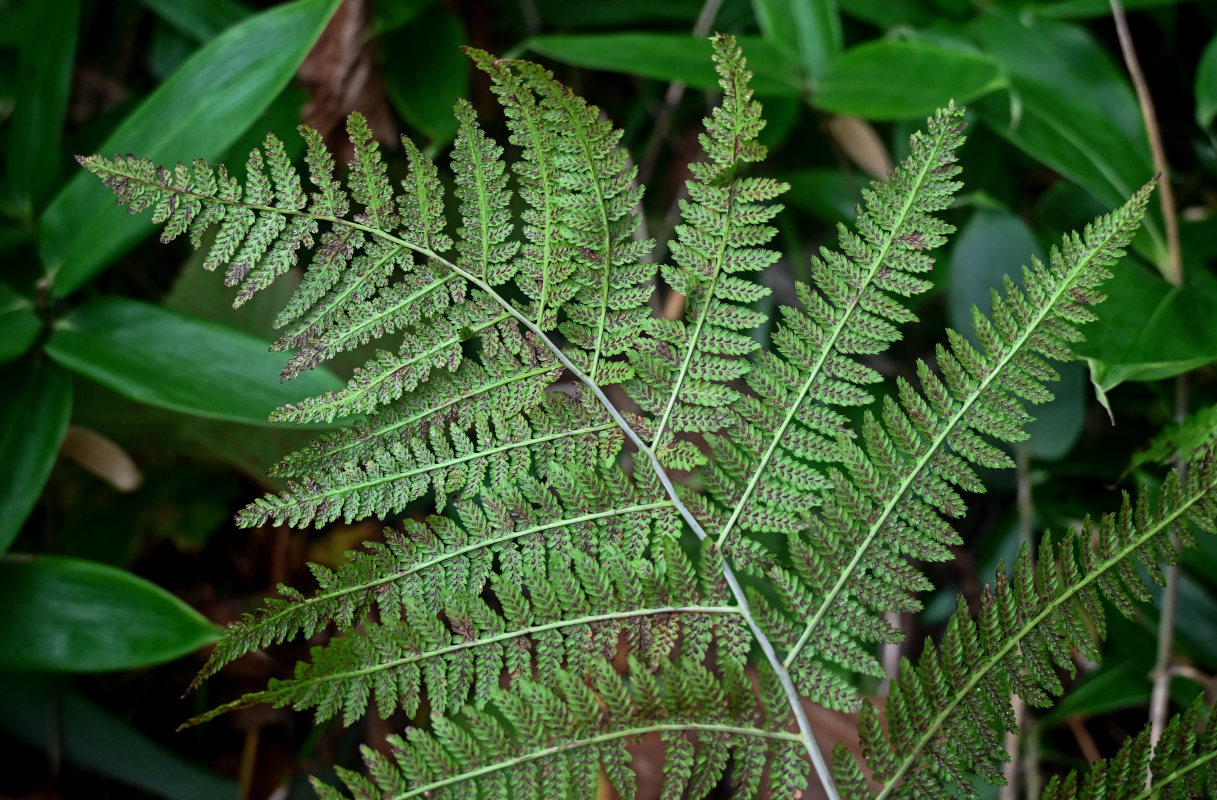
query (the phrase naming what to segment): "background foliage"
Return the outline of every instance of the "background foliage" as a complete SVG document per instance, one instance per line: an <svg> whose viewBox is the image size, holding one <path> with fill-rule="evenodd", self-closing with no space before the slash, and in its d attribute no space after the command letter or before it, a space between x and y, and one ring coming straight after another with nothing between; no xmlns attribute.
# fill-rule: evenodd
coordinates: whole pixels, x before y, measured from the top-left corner
<svg viewBox="0 0 1217 800"><path fill-rule="evenodd" d="M497 139L506 140L487 86L457 48L461 44L541 59L620 124L647 186L646 225L663 247L713 79L704 32L718 29L741 37L766 114L770 174L793 184L780 225L783 250L805 254L834 237L865 183L903 156L909 133L949 97L970 107L964 195L947 214L961 230L935 267L936 292L917 300L927 338L947 323L967 329L968 309L1033 252L1120 202L1155 171L1138 102L1122 62L1107 0L973 3L966 0L749 0L587 3L534 0L392 1L297 0L279 5L207 0L0 2L0 252L0 549L0 730L21 756L0 789L13 796L310 796L300 776L354 760L360 742L380 743L395 721L317 727L291 712L251 709L180 735L169 734L184 719L285 673L300 650L240 660L198 693L179 700L216 630L283 581L307 586L306 559L337 567L347 547L380 534L374 524L287 535L281 527L236 532L231 514L252 496L282 487L262 470L304 441L290 426L265 422L274 407L341 385L337 375L321 369L281 386L282 355L268 353L271 320L292 286L274 287L235 316L217 279L186 267L190 251L150 246L147 221L115 215L106 188L73 167L72 153L138 153L161 163L199 156L239 166L267 129L300 150L292 130L301 117L341 147L344 115L359 108L390 148L404 130L435 156L446 151L456 133L451 98L471 95ZM1155 465L1212 433L1212 413L1170 438L1177 402L1175 376L1187 373L1187 408L1204 410L1216 401L1217 326L1208 324L1216 304L1217 8L1203 2L1128 0L1130 24L1161 121L1180 221L1184 283L1172 285L1166 219L1156 202L1084 345L1090 368L1073 370L1034 424L1016 475L1001 474L965 520L962 557L933 576L944 588L916 619L901 620L912 644L941 631L959 588L973 598L1001 560L1010 563L1029 530L1064 529L1083 514L1118 508L1120 490L1155 481ZM1159 620L1148 606L1136 625L1111 614L1109 656L1031 729L1039 771L1054 774L1103 754L1144 723ZM1204 542L1185 558L1174 649L1176 710L1214 688L1217 646L1217 548ZM891 353L890 373L927 353L932 342L912 338ZM815 721L846 743L857 741L848 721L828 716ZM807 279L805 257L782 263L795 278ZM358 352L334 361L339 375L365 356Z"/></svg>

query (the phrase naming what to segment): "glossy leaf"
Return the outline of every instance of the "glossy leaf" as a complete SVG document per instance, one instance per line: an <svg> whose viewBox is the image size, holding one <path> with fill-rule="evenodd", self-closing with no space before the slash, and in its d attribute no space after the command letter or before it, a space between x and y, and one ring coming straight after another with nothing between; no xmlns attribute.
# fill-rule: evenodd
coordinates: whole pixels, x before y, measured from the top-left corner
<svg viewBox="0 0 1217 800"><path fill-rule="evenodd" d="M711 89L718 87L715 74L705 68L712 51L708 39L683 34L644 33L613 33L609 34L537 36L525 42L524 48L561 62L583 68L627 73L667 81L681 81L694 88ZM799 77L800 71L797 57L761 39L743 36L737 38L748 59L749 69L755 74L751 84L758 95L800 96L805 88Z"/></svg>
<svg viewBox="0 0 1217 800"><path fill-rule="evenodd" d="M835 60L811 101L818 108L831 112L881 120L906 118L927 115L953 98L957 103L965 103L1005 85L1001 69L994 61L983 55L929 43L881 40L866 43L851 49Z"/></svg>
<svg viewBox="0 0 1217 800"><path fill-rule="evenodd" d="M56 686L52 681L40 676L9 673L0 676L0 731L31 747L59 755L69 762L159 796L176 800L237 800L240 795L234 782L184 758L146 737L125 720L99 707L75 691Z"/></svg>
<svg viewBox="0 0 1217 800"><path fill-rule="evenodd" d="M320 34L339 0L299 0L267 10L228 30L201 48L119 125L97 151L108 154L135 152L163 164L195 158L213 159L220 155L263 111L284 88ZM82 169L46 210L41 225L42 259L54 294L61 297L80 286L154 229L145 219L116 217L110 203L110 191Z"/></svg>
<svg viewBox="0 0 1217 800"><path fill-rule="evenodd" d="M0 374L0 384L6 388L0 395L0 554L8 549L34 506L51 471L70 418L72 403L72 384L67 374L51 363L26 360L4 367Z"/></svg>
<svg viewBox="0 0 1217 800"><path fill-rule="evenodd" d="M1217 115L1217 35L1209 43L1202 54L1198 67L1195 81L1196 117L1198 124L1202 127L1208 127Z"/></svg>
<svg viewBox="0 0 1217 800"><path fill-rule="evenodd" d="M26 352L34 342L42 328L42 323L35 312L32 302L7 284L0 282L0 363L7 362Z"/></svg>
<svg viewBox="0 0 1217 800"><path fill-rule="evenodd" d="M101 672L146 666L170 661L216 640L219 629L192 608L160 587L123 570L85 560L48 556L0 561L0 669L28 671L76 672Z"/></svg>
<svg viewBox="0 0 1217 800"><path fill-rule="evenodd" d="M409 24L385 36L382 42L385 81L389 96L395 108L410 125L422 132L436 144L443 145L455 138L457 124L452 108L454 98L467 96L471 65L459 48L467 39L460 19L438 7L432 7Z"/></svg>
<svg viewBox="0 0 1217 800"><path fill-rule="evenodd" d="M1171 377L1217 360L1217 327L1199 322L1210 318L1217 307L1217 280L1201 270L1190 274L1183 287L1175 287L1127 260L1115 272L1115 277L1104 286L1108 296L1098 321L1087 326L1085 331L1088 341L1077 346L1076 350L1090 364L1092 380L1100 396L1125 381L1148 381Z"/></svg>
<svg viewBox="0 0 1217 800"><path fill-rule="evenodd" d="M29 2L24 4L22 46L18 57L16 95L8 125L6 172L6 198L22 216L30 216L49 194L60 172L64 155L60 144L71 83L80 14L79 0L62 0L62 2Z"/></svg>
<svg viewBox="0 0 1217 800"><path fill-rule="evenodd" d="M141 0L141 3L178 31L196 42L202 43L208 41L249 16L251 12L249 8L236 0Z"/></svg>
<svg viewBox="0 0 1217 800"><path fill-rule="evenodd" d="M200 416L266 425L269 414L279 406L313 395L341 388L341 382L322 367L283 385L278 377L286 356L268 352L266 342L230 327L181 315L150 304L119 298L101 298L74 311L58 322L46 348L51 357L65 366L142 403Z"/></svg>
<svg viewBox="0 0 1217 800"><path fill-rule="evenodd" d="M1035 159L1082 186L1107 207L1117 206L1155 174L1139 106L1123 72L1083 28L1062 22L996 11L983 15L972 29L987 53L1004 66L1010 81L1010 96L990 98L976 106L983 120L996 132ZM1156 264L1165 265L1165 245L1157 203L1151 205L1142 224L1153 242L1147 251Z"/></svg>
<svg viewBox="0 0 1217 800"><path fill-rule="evenodd" d="M798 56L803 68L803 74L814 86L825 76L832 62L842 49L842 32L837 0L752 0L756 16L765 39Z"/></svg>

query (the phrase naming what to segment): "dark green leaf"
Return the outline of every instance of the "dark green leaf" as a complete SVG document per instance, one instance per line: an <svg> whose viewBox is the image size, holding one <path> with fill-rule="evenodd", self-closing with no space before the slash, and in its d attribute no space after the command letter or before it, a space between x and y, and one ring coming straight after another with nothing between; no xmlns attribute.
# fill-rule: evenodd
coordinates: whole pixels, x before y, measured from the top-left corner
<svg viewBox="0 0 1217 800"><path fill-rule="evenodd" d="M72 386L69 377L54 364L26 360L5 367L0 374L0 384L6 388L0 395L0 554L9 548L38 498L54 463L70 417L72 402Z"/></svg>
<svg viewBox="0 0 1217 800"><path fill-rule="evenodd" d="M832 61L842 50L842 32L837 0L753 0L754 10L765 39L798 56L803 67L803 75L814 85L824 77Z"/></svg>
<svg viewBox="0 0 1217 800"><path fill-rule="evenodd" d="M452 110L454 98L468 95L470 64L459 48L467 40L459 18L435 6L407 25L383 38L382 47L386 87L395 108L410 125L424 133L436 144L443 145L455 138L457 124Z"/></svg>
<svg viewBox="0 0 1217 800"><path fill-rule="evenodd" d="M42 328L42 323L35 312L32 301L18 293L6 283L0 282L0 363L9 361L26 352L36 339Z"/></svg>
<svg viewBox="0 0 1217 800"><path fill-rule="evenodd" d="M851 49L834 61L818 90L811 98L813 105L822 110L872 119L898 119L926 116L952 99L959 103L964 103L1004 86L1005 82L999 65L984 55L943 47L932 43L881 40L866 43Z"/></svg>
<svg viewBox="0 0 1217 800"><path fill-rule="evenodd" d="M61 137L66 111L76 47L80 8L78 0L64 0L60 2L29 2L24 4L22 44L17 67L19 77L11 117L8 122L6 181L6 199L21 216L30 217L55 185L63 160Z"/></svg>
<svg viewBox="0 0 1217 800"><path fill-rule="evenodd" d="M1046 17L1067 18L1080 18L1111 17L1111 0L1065 0L1061 2L1053 2L1031 7L1029 10L1036 14ZM1121 4L1125 11L1168 6L1178 4L1184 0L1122 0Z"/></svg>
<svg viewBox="0 0 1217 800"><path fill-rule="evenodd" d="M861 202L861 191L869 182L867 178L855 172L824 168L812 168L781 174L781 179L787 181L791 188L784 197L787 202L823 220L834 223L852 220L856 205Z"/></svg>
<svg viewBox="0 0 1217 800"><path fill-rule="evenodd" d="M1195 82L1196 118L1200 127L1208 127L1217 115L1217 35L1209 43L1202 55L1198 66Z"/></svg>
<svg viewBox="0 0 1217 800"><path fill-rule="evenodd" d="M396 30L410 23L430 7L436 4L439 0L373 0L372 5L373 24L374 32L381 34Z"/></svg>
<svg viewBox="0 0 1217 800"><path fill-rule="evenodd" d="M1147 679L1144 668L1126 662L1105 664L1082 678L1056 706L1039 720L1044 725L1059 723L1072 716L1091 716L1108 713L1145 703L1150 696L1151 684Z"/></svg>
<svg viewBox="0 0 1217 800"><path fill-rule="evenodd" d="M146 666L170 661L218 639L218 629L195 610L164 589L120 569L88 561L51 556L0 561L0 669L28 671L101 672Z"/></svg>
<svg viewBox="0 0 1217 800"><path fill-rule="evenodd" d="M141 0L142 4L181 33L200 44L209 41L224 31L248 17L252 11L244 5L236 0Z"/></svg>
<svg viewBox="0 0 1217 800"><path fill-rule="evenodd" d="M993 12L983 15L973 29L986 52L1005 67L1010 80L1010 98L989 98L977 106L983 119L993 130L1034 158L1082 186L1107 207L1118 206L1155 174L1139 106L1122 70L1114 64L1103 48L1082 28L1067 23L1021 16L1011 12ZM1167 262L1158 204L1152 204L1142 224L1152 241L1148 256L1160 266Z"/></svg>
<svg viewBox="0 0 1217 800"><path fill-rule="evenodd" d="M597 35L560 35L536 37L525 42L524 48L564 63L584 68L627 73L668 81L681 81L692 87L706 89L717 88L716 74L706 68L712 51L708 40L684 34L640 33L612 33ZM755 77L751 84L758 95L800 96L805 88L799 77L800 69L796 57L756 37L737 37Z"/></svg>
<svg viewBox="0 0 1217 800"><path fill-rule="evenodd" d="M1104 285L1108 298L1100 308L1099 320L1083 330L1089 340L1075 348L1090 363L1092 380L1101 395L1124 381L1151 381L1174 376L1217 360L1217 326L1204 324L1217 306L1217 281L1204 270L1190 274L1183 287L1174 287L1130 261L1126 260L1115 271L1115 277Z"/></svg>
<svg viewBox="0 0 1217 800"><path fill-rule="evenodd" d="M320 394L341 388L341 382L325 369L314 370L285 385L280 383L279 372L287 357L269 352L264 341L221 324L190 318L147 303L119 298L102 298L79 308L57 323L46 350L59 363L135 400L164 408L207 417L264 425L270 413L281 405L298 401L302 396Z"/></svg>
<svg viewBox="0 0 1217 800"><path fill-rule="evenodd" d="M45 677L10 673L0 676L0 730L32 747L60 755L70 762L171 800L237 800L239 793L234 782L187 760L147 738L124 720L95 705L75 691L59 688Z"/></svg>
<svg viewBox="0 0 1217 800"><path fill-rule="evenodd" d="M284 88L320 34L339 0L299 0L265 11L232 28L200 49L123 121L98 150L107 155L134 152L162 164L195 158L213 159L220 155L262 112ZM108 188L82 170L48 207L41 225L42 258L55 295L63 296L82 284L155 228L144 217L127 218L114 214Z"/></svg>

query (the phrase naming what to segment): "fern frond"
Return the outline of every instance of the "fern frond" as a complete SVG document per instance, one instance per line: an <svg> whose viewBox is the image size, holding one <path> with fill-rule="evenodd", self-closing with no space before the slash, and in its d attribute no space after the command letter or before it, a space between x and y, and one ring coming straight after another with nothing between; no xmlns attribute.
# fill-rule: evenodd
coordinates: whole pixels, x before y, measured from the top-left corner
<svg viewBox="0 0 1217 800"><path fill-rule="evenodd" d="M590 467L552 467L550 486L522 474L516 484L495 495L483 494L478 501L461 497L453 504L460 521L432 515L425 524L407 520L400 531L388 531L386 544L367 543L365 552L354 552L337 572L311 564L319 589L311 598L287 587L280 587L281 599L269 599L263 607L228 627L197 678L196 684L243 654L301 635L308 637L330 625L340 632L364 622L374 609L381 620L399 620L403 603L422 604L436 614L441 595L480 594L495 568L518 582L524 568L543 569L547 549L568 554L607 542L631 562L644 556L653 537L670 537L673 504L651 490L641 489L614 468L601 471Z"/></svg>
<svg viewBox="0 0 1217 800"><path fill-rule="evenodd" d="M1151 601L1136 567L1163 583L1161 565L1178 563L1172 538L1186 547L1197 545L1190 524L1210 534L1217 534L1217 463L1210 457L1190 465L1186 478L1171 472L1153 504L1144 493L1134 502L1125 497L1121 510L1096 522L1087 519L1078 533L1069 533L1055 543L1046 535L1034 560L1024 546L1010 579L999 569L993 589L985 592L975 617L961 597L939 648L927 645L917 665L905 661L886 703L887 732L880 723L877 708L866 703L860 721L863 748L880 790L876 793L862 787L847 796L850 800L939 796L953 786L966 797L975 796L968 777L973 771L991 783L1003 783L1001 772L993 763L1006 759L1000 736L1016 727L1008 693L1012 690L1033 706L1045 707L1063 691L1057 668L1074 675L1073 651L1095 661L1101 656L1093 637L1106 631L1102 598L1130 617L1137 613L1137 601ZM847 756L837 758L836 772L844 779L856 769Z"/></svg>
<svg viewBox="0 0 1217 800"><path fill-rule="evenodd" d="M1101 797L1105 800L1190 800L1217 796L1217 715L1207 708L1203 697L1198 697L1185 713L1171 717L1156 746L1151 746L1148 726L1137 736L1125 742L1113 759L1096 761L1081 780L1074 771L1063 779L1056 775L1044 790L1041 800L1079 800ZM1143 783L1148 769L1152 777L1148 786ZM1207 722L1201 723L1207 713Z"/></svg>
<svg viewBox="0 0 1217 800"><path fill-rule="evenodd" d="M699 664L683 661L661 668L662 683L637 661L632 661L628 681L618 676L606 662L596 661L588 683L580 676L562 672L552 685L520 680L512 691L495 690L493 710L467 708L456 718L436 718L432 732L412 728L404 739L391 736L392 762L368 748L362 751L372 780L348 771L339 775L353 797L401 800L412 797L563 798L593 800L600 791L599 769L622 797L635 798L636 788L626 745L649 733L661 733L670 754L664 772L663 797L704 798L727 770L742 797L753 797L761 778L759 765L770 759L769 787L773 797L793 797L808 787L799 737L780 728L782 705L777 706L777 721L758 714L752 684L738 665L721 670L718 677ZM314 782L322 798L343 798L336 789Z"/></svg>
<svg viewBox="0 0 1217 800"><path fill-rule="evenodd" d="M484 706L505 672L512 681L524 676L552 686L561 669L582 675L596 659L611 659L623 634L635 658L654 667L674 657L678 640L683 658L699 663L713 650L717 661L742 663L751 644L737 608L729 603L726 588L716 570L699 578L675 539L659 539L648 559L630 559L614 544L605 540L586 550L549 545L540 561L508 563L488 576L486 593L481 598L466 585L443 587L428 597L407 596L389 621L365 624L359 633L337 638L313 650L311 663L298 663L294 679L272 681L267 689L207 713L195 721L203 721L227 710L261 703L315 709L318 721L341 714L347 724L363 715L372 699L382 717L402 708L411 716L417 712L424 688L433 713L453 712L467 702Z"/></svg>
<svg viewBox="0 0 1217 800"><path fill-rule="evenodd" d="M777 231L766 224L784 208L770 202L789 188L785 182L741 175L744 164L762 162L767 151L756 139L763 126L760 104L753 100L744 58L731 37L714 37L714 57L724 98L705 121L706 130L701 139L707 160L689 165L692 176L686 183L689 197L680 201L683 223L677 226L671 249L677 266L663 266L662 275L669 287L685 296L688 322L650 318L650 339L642 339L629 356L637 377L625 387L633 399L654 416L652 445L666 466L689 470L707 460L692 446L674 444L675 432L716 433L732 421L731 405L741 397L729 384L745 376L751 364L743 358L761 345L749 334L768 319L748 306L771 294L768 288L747 278L778 261L779 254L764 247Z"/></svg>
<svg viewBox="0 0 1217 800"><path fill-rule="evenodd" d="M557 326L559 309L569 300L575 288L569 281L575 263L571 255L571 247L561 232L560 209L557 199L562 192L559 183L557 160L559 149L558 136L549 126L533 92L506 62L474 48L465 48L466 54L491 77L493 90L498 97L506 115L512 143L521 149L520 158L512 165L518 180L520 196L529 207L521 215L521 229L525 240L515 260L516 285L535 305L528 309L528 316L543 330L552 330Z"/></svg>
<svg viewBox="0 0 1217 800"><path fill-rule="evenodd" d="M856 671L860 665L832 657L835 651L855 652L850 629L840 626L841 619L918 608L914 593L928 588L928 583L906 559L949 560L948 547L960 541L948 521L965 513L961 491L984 491L972 465L991 467L1013 466L1008 456L984 437L1010 442L1025 438L1022 428L1031 418L1022 404L1047 402L1053 396L1044 384L1059 377L1047 361L1071 359L1070 344L1083 338L1076 326L1095 318L1088 306L1104 299L1098 289L1134 234L1153 186L1148 183L1122 207L1087 227L1083 235L1068 235L1046 265L1036 260L1023 272L1023 287L1006 278L1004 295L993 294L992 321L974 308L972 317L981 346L979 350L954 331L948 331L950 346L937 348L938 376L924 361L918 364L921 393L905 380L898 380L899 400L886 398L881 416L865 413L862 434L864 448L841 436L833 453L846 469L830 468L818 515L809 518L810 536L800 537L794 565L805 592L796 607L807 621L784 661L802 683L820 683L834 665ZM894 634L875 632L885 641Z"/></svg>
<svg viewBox="0 0 1217 800"><path fill-rule="evenodd" d="M630 350L650 315L648 300L656 267L641 261L652 249L654 241L632 239L641 219L636 210L644 191L635 181L637 168L631 164L625 151L617 146L623 133L599 117L599 110L553 79L552 74L530 62L511 62L511 67L539 98L547 127L557 135L552 157L557 191L552 199L559 211L558 224L575 266L562 288L553 287L558 297L569 296L562 308L565 319L557 327L575 349L566 354L594 382L603 385L625 381L632 373L627 363L607 359Z"/></svg>

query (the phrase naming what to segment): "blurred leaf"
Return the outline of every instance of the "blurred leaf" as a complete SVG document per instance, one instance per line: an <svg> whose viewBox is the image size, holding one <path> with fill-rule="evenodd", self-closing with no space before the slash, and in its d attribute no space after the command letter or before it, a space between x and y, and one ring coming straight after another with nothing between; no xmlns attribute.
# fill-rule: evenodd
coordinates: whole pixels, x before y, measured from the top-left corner
<svg viewBox="0 0 1217 800"><path fill-rule="evenodd" d="M63 160L61 141L75 57L80 10L79 0L63 0L59 2L26 2L21 19L24 32L17 66L19 78L12 113L7 123L9 127L6 156L6 201L12 204L20 216L30 217L56 184Z"/></svg>
<svg viewBox="0 0 1217 800"><path fill-rule="evenodd" d="M857 117L849 116L833 116L828 119L826 124L830 134L847 157L869 175L885 181L893 168L891 155L883 141L870 123Z"/></svg>
<svg viewBox="0 0 1217 800"><path fill-rule="evenodd" d="M430 7L436 5L440 0L372 0L372 14L373 20L372 35L387 33L398 29L410 23Z"/></svg>
<svg viewBox="0 0 1217 800"><path fill-rule="evenodd" d="M610 2L571 2L567 0L534 0L538 20L548 29L585 28L635 28L648 23L676 23L687 28L692 27L703 6L703 0L668 0L658 3L653 0L614 0Z"/></svg>
<svg viewBox="0 0 1217 800"><path fill-rule="evenodd" d="M238 800L239 794L234 782L187 760L147 738L124 720L97 706L76 692L55 686L45 678L32 675L0 674L0 730L29 746L60 755L70 762L171 800Z"/></svg>
<svg viewBox="0 0 1217 800"><path fill-rule="evenodd" d="M107 155L132 152L164 165L191 158L215 159L261 114L287 84L325 26L339 0L297 0L259 14L230 29L200 49L131 113L98 150ZM80 286L135 243L155 230L145 217L128 217L115 212L110 190L82 169L49 206L41 222L43 263L55 295L62 296Z"/></svg>
<svg viewBox="0 0 1217 800"><path fill-rule="evenodd" d="M86 426L70 425L60 448L60 455L74 462L119 492L128 493L136 491L144 483L144 476L130 455L117 443Z"/></svg>
<svg viewBox="0 0 1217 800"><path fill-rule="evenodd" d="M825 76L832 61L842 50L842 34L840 17L836 0L752 0L755 14L765 39L798 56L803 66L803 74L814 86Z"/></svg>
<svg viewBox="0 0 1217 800"><path fill-rule="evenodd" d="M1136 665L1112 661L1085 675L1050 711L1039 718L1040 725L1049 725L1059 723L1072 716L1093 716L1112 712L1143 704L1148 701L1151 691L1151 683L1146 677L1146 670Z"/></svg>
<svg viewBox="0 0 1217 800"><path fill-rule="evenodd" d="M1114 271L1116 276L1103 285L1108 298L1098 309L1099 320L1083 329L1088 340L1074 348L1090 365L1092 382L1101 396L1124 381L1150 381L1174 376L1217 360L1217 327L1207 323L1217 305L1217 280L1203 270L1189 274L1184 286L1175 287L1126 258Z"/></svg>
<svg viewBox="0 0 1217 800"><path fill-rule="evenodd" d="M903 25L913 26L926 25L936 21L938 15L933 6L923 0L903 0L896 2L889 0L848 0L842 7L843 13L886 30Z"/></svg>
<svg viewBox="0 0 1217 800"><path fill-rule="evenodd" d="M881 40L869 42L850 49L834 61L810 102L821 110L879 120L926 116L952 99L960 104L1006 85L999 65L985 56L923 42Z"/></svg>
<svg viewBox="0 0 1217 800"><path fill-rule="evenodd" d="M1028 9L1036 14L1046 17L1064 18L1091 18L1100 17L1105 18L1111 15L1111 0L1065 0L1061 2L1053 2L1032 6ZM1168 6L1177 4L1185 0L1122 0L1122 5L1125 11Z"/></svg>
<svg viewBox="0 0 1217 800"><path fill-rule="evenodd" d="M988 54L1002 64L1009 75L1010 98L990 98L977 105L982 119L997 133L1034 158L1085 188L1107 207L1118 206L1153 176L1154 170L1139 106L1122 70L1113 63L1104 49L1081 27L1061 22L1020 16L1012 12L994 11L982 15L972 30ZM1153 204L1142 225L1153 243L1149 256L1157 265L1167 263L1158 204Z"/></svg>
<svg viewBox="0 0 1217 800"><path fill-rule="evenodd" d="M1181 423L1174 423L1153 438L1146 449L1134 454L1129 469L1135 469L1146 464L1166 464L1173 460L1188 461L1201 450L1211 445L1217 437L1217 405L1212 405L1193 412Z"/></svg>
<svg viewBox="0 0 1217 800"><path fill-rule="evenodd" d="M1205 49L1200 59L1195 80L1196 116L1198 124L1202 127L1208 127L1217 115L1217 36L1214 36Z"/></svg>
<svg viewBox="0 0 1217 800"><path fill-rule="evenodd" d="M36 340L42 328L42 323L35 312L32 301L20 294L7 284L0 281L0 363L9 361L26 352Z"/></svg>
<svg viewBox="0 0 1217 800"><path fill-rule="evenodd" d="M123 570L93 562L53 556L0 560L0 669L27 671L80 672L102 672L159 664L179 657L218 639L218 628L181 600L160 587Z"/></svg>
<svg viewBox="0 0 1217 800"><path fill-rule="evenodd" d="M822 220L834 223L852 221L855 207L861 201L861 189L868 184L868 180L859 174L838 169L820 168L811 168L778 175L792 187L784 197L786 201Z"/></svg>
<svg viewBox="0 0 1217 800"><path fill-rule="evenodd" d="M49 475L68 424L72 405L72 385L68 376L55 365L44 361L36 363L28 359L5 367L0 373L0 384L6 388L0 395L0 554L8 549L34 506Z"/></svg>
<svg viewBox="0 0 1217 800"><path fill-rule="evenodd" d="M324 368L313 370L284 385L278 376L286 356L268 352L264 341L226 326L184 316L150 304L114 297L95 300L58 321L46 349L54 360L135 400L168 409L201 416L264 425L272 410L306 396L341 389L341 382Z"/></svg>
<svg viewBox="0 0 1217 800"><path fill-rule="evenodd" d="M409 24L385 36L382 41L385 83L392 103L405 121L428 136L434 144L445 145L455 137L457 125L453 112L453 101L468 94L470 63L459 48L466 43L466 35L460 20L439 6L430 9Z"/></svg>
<svg viewBox="0 0 1217 800"><path fill-rule="evenodd" d="M718 86L716 73L708 68L712 51L709 40L685 34L648 33L611 33L592 35L559 35L535 37L525 42L523 48L564 63L584 68L626 73L667 81L681 81L694 88L714 89ZM754 75L752 86L759 96L801 96L805 88L799 77L800 70L796 57L762 39L744 36L737 37Z"/></svg>
<svg viewBox="0 0 1217 800"><path fill-rule="evenodd" d="M236 0L139 0L142 4L178 31L198 43L208 42L224 31L247 18L252 13L250 9Z"/></svg>

